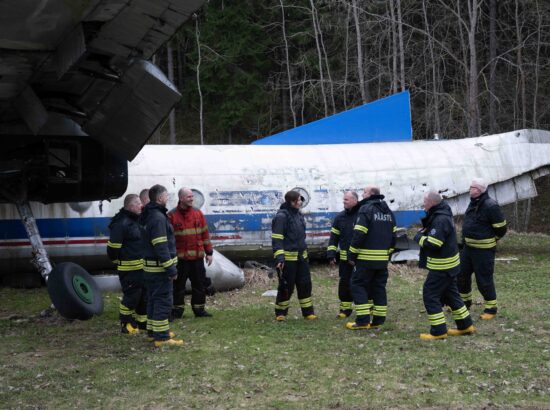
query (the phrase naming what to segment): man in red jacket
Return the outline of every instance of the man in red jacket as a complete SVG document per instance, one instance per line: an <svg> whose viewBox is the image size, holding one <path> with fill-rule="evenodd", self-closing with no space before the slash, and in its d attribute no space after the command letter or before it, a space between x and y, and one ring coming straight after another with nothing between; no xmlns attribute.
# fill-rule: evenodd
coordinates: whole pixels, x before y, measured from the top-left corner
<svg viewBox="0 0 550 410"><path fill-rule="evenodd" d="M209 284L203 260L210 266L212 262L213 249L209 236L208 227L204 215L200 210L193 207L194 193L188 188L181 188L178 193L179 201L177 207L168 213L168 217L174 229L178 260L178 277L174 283L174 293L172 315L173 319L183 317L185 301L184 300L186 280L190 279L192 289L191 306L196 317L211 317L210 313L205 310L206 294Z"/></svg>

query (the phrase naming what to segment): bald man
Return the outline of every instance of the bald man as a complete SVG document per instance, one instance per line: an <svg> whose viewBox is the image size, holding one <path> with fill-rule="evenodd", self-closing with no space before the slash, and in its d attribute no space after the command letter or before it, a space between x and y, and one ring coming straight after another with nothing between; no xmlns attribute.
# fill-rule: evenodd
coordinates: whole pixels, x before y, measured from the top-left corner
<svg viewBox="0 0 550 410"><path fill-rule="evenodd" d="M395 217L384 200L384 195L380 195L380 189L374 185L365 188L364 197L365 201L359 210L354 228L348 256L348 263L355 267L351 279L351 289L356 309L356 321L347 323L346 328L351 330L368 329L378 329L385 323L387 309L387 300L386 287L388 276L387 267L391 253L395 245L395 236L396 228Z"/></svg>
<svg viewBox="0 0 550 410"><path fill-rule="evenodd" d="M497 315L497 298L493 275L496 247L497 241L505 235L507 230L507 223L497 202L488 196L487 185L483 179L475 178L470 185L470 193L471 201L466 211L462 230L463 248L461 252L461 270L458 280L458 287L461 297L469 309L472 303L472 273L475 273L477 286L484 299L484 311L479 317L483 320L491 320Z"/></svg>
<svg viewBox="0 0 550 410"><path fill-rule="evenodd" d="M124 206L112 219L109 225L110 237L107 246L107 254L117 267L120 282L123 293L123 297L119 305L119 317L122 334L137 334L141 328L145 332L147 325L147 291L145 287L143 272L143 250L141 231L138 221L142 210L140 199L136 194L128 194L124 199Z"/></svg>
<svg viewBox="0 0 550 410"><path fill-rule="evenodd" d="M327 252L327 258L332 267L338 263L339 273L338 296L340 300L338 318L345 318L350 316L352 312L353 297L351 291L350 285L353 266L347 263L349 248L353 234L353 229L359 209L364 203L365 200L358 202L358 195L352 191L346 191L343 196L343 202L344 210L337 214L332 223L331 232ZM337 261L337 256L339 256L339 264Z"/></svg>
<svg viewBox="0 0 550 410"><path fill-rule="evenodd" d="M475 329L468 311L458 292L457 285L457 276L460 270L460 261L454 223L451 209L437 192L429 192L424 195L423 204L427 216L422 219L422 228L413 239L420 245L420 256L419 267L429 269L423 288L423 298L430 324L430 333L420 333L420 339L428 341L445 339L449 335L455 336L473 334ZM445 317L442 308L442 303L448 305L452 311L452 316L457 325L456 329L447 329Z"/></svg>
<svg viewBox="0 0 550 410"><path fill-rule="evenodd" d="M178 195L179 201L177 206L167 214L174 229L178 259L178 277L174 283L174 292L172 318L177 319L183 317L185 303L184 298L187 279L191 282L192 293L191 300L191 307L195 317L212 317L210 313L205 310L206 295L210 293L211 281L206 276L204 261L210 266L212 262L213 248L209 236L208 226L202 211L193 207L194 195L191 189L184 187L179 190Z"/></svg>

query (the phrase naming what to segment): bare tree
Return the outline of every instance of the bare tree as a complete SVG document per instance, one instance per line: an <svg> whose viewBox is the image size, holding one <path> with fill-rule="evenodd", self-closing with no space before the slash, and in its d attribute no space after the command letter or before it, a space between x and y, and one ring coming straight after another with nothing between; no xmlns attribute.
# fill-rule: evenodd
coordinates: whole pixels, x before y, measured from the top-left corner
<svg viewBox="0 0 550 410"><path fill-rule="evenodd" d="M359 22L359 16L357 4L357 0L352 0L353 15L354 17L356 35L357 45L357 69L359 81L359 87L361 95L362 103L368 102L367 98L365 82L364 75L363 60L362 49L362 43L361 30Z"/></svg>
<svg viewBox="0 0 550 410"><path fill-rule="evenodd" d="M197 88L199 96L199 115L200 137L200 142L202 146L204 143L204 127L203 104L203 96L201 88L200 78L201 56L200 32L199 27L199 18L195 14L195 32L197 48L197 53L196 76Z"/></svg>
<svg viewBox="0 0 550 410"><path fill-rule="evenodd" d="M289 51L288 41L287 39L286 30L285 11L284 7L283 0L279 0L280 4L281 12L281 21L283 38L285 46L284 48L285 52L285 61L287 73L288 87L289 105L292 115L293 127L296 127L296 114L294 109L293 94L292 83L292 79L290 70Z"/></svg>
<svg viewBox="0 0 550 410"><path fill-rule="evenodd" d="M319 40L319 32L317 24L316 9L313 0L310 0L311 10L311 15L313 26L318 59L318 67L320 79L320 86L324 107L324 113L325 117L328 116L328 107L325 89L324 78L324 72L323 68L321 48Z"/></svg>

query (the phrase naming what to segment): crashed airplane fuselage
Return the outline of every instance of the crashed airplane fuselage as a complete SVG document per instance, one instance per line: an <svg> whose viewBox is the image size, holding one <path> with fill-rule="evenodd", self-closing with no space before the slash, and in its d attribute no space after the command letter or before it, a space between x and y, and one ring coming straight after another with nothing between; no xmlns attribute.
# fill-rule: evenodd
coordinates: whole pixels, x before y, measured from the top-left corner
<svg viewBox="0 0 550 410"><path fill-rule="evenodd" d="M457 140L290 146L235 145L231 146L146 146L129 165L129 185L126 193L134 193L158 183L166 186L170 193L169 208L176 205L178 188L185 186L194 189L196 205L205 213L216 249L227 255L245 257L270 255L271 237L271 220L282 201L284 192L297 188L305 198L303 210L306 217L308 242L310 247L322 250L327 242L332 218L342 209L342 192L349 189L359 191L367 184L379 184L401 227L416 223L422 215L422 195L429 190L439 190L451 205L455 214L462 214L467 207L469 185L473 177L481 176L490 184L489 193L503 205L537 195L533 179L548 173L550 169L550 132L537 130L521 130L497 135ZM53 258L80 257L84 265L91 268L108 265L105 253L109 220L122 205L121 198L110 201L45 205L36 203L32 205L49 252ZM15 206L0 205L0 226L4 236L0 242L0 258L12 265L28 257L28 243L22 229L17 227L18 217Z"/></svg>

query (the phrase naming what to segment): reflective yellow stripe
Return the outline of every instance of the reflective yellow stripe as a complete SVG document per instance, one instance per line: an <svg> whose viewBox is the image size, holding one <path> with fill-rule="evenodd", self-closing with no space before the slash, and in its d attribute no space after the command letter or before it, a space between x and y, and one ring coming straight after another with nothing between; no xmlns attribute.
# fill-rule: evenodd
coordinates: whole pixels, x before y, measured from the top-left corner
<svg viewBox="0 0 550 410"><path fill-rule="evenodd" d="M440 240L436 238L431 236L427 236L427 241L437 246L441 247L443 245L443 241Z"/></svg>
<svg viewBox="0 0 550 410"><path fill-rule="evenodd" d="M484 249L488 249L496 246L496 239L495 237L483 239L477 239L469 238L465 237L464 239L466 244L471 247L475 248Z"/></svg>
<svg viewBox="0 0 550 410"><path fill-rule="evenodd" d="M340 260L343 261L347 261L347 251L343 250L340 250Z"/></svg>
<svg viewBox="0 0 550 410"><path fill-rule="evenodd" d="M156 267L144 266L143 268L144 272L154 273L165 272L165 269L162 267Z"/></svg>
<svg viewBox="0 0 550 410"><path fill-rule="evenodd" d="M368 228L365 227L361 225L356 224L354 227L354 230L356 230L366 233L364 234L368 233Z"/></svg>
<svg viewBox="0 0 550 410"><path fill-rule="evenodd" d="M274 239L278 239L282 240L284 239L284 235L280 234L278 234L272 233L271 237Z"/></svg>
<svg viewBox="0 0 550 410"><path fill-rule="evenodd" d="M173 265L174 263L175 262L171 259L167 261L166 261L161 264L163 266L161 267L167 268Z"/></svg>
<svg viewBox="0 0 550 410"><path fill-rule="evenodd" d="M143 264L141 263L138 265L133 265L125 266L121 265L117 266L117 270L122 272L135 271L140 270L143 268Z"/></svg>
<svg viewBox="0 0 550 410"><path fill-rule="evenodd" d="M130 266L143 265L143 259L140 259L136 260L120 260L119 263L120 265L125 266Z"/></svg>
<svg viewBox="0 0 550 410"><path fill-rule="evenodd" d="M337 235L340 235L341 233L342 232L338 229L334 227L332 227L331 230L331 232Z"/></svg>
<svg viewBox="0 0 550 410"><path fill-rule="evenodd" d="M421 236L420 240L419 241L419 245L422 247L424 243L424 242L427 238L427 236Z"/></svg>
<svg viewBox="0 0 550 410"><path fill-rule="evenodd" d="M178 236L195 235L201 233L199 229L195 228L190 228L186 229L183 229L175 231L174 230L174 235Z"/></svg>
<svg viewBox="0 0 550 410"><path fill-rule="evenodd" d="M298 259L298 251L284 251L285 259L287 261L297 261Z"/></svg>
<svg viewBox="0 0 550 410"><path fill-rule="evenodd" d="M337 247L334 245L330 245L327 247L327 251L337 251Z"/></svg>
<svg viewBox="0 0 550 410"><path fill-rule="evenodd" d="M151 243L154 245L159 244L157 243L167 242L167 237L165 236L161 236L163 237L158 237L151 240Z"/></svg>
<svg viewBox="0 0 550 410"><path fill-rule="evenodd" d="M497 228L503 227L506 226L507 223L505 219L504 221L498 223L492 224L492 227Z"/></svg>
<svg viewBox="0 0 550 410"><path fill-rule="evenodd" d="M108 247L116 249L120 249L122 247L122 243L113 243L109 241L108 240L107 245Z"/></svg>
<svg viewBox="0 0 550 410"><path fill-rule="evenodd" d="M444 270L451 269L460 265L460 261L458 252L455 256L448 258L442 258L428 257L427 260L427 265L426 265L428 269L437 270Z"/></svg>
<svg viewBox="0 0 550 410"><path fill-rule="evenodd" d="M396 232L397 231L397 227L395 225L393 228L393 232Z"/></svg>
<svg viewBox="0 0 550 410"><path fill-rule="evenodd" d="M278 250L274 252L274 257L277 257L279 255L283 255L285 254L284 250L280 249L282 250Z"/></svg>

